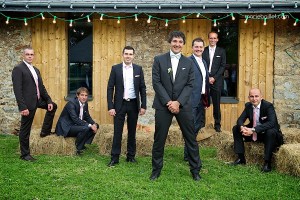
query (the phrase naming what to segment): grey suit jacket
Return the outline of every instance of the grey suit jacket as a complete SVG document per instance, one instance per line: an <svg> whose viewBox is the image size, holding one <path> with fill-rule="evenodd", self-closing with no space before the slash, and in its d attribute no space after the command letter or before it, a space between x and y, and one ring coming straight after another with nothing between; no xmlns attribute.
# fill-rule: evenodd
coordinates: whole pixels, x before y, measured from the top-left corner
<svg viewBox="0 0 300 200"><path fill-rule="evenodd" d="M19 109L19 111L25 110L27 109L32 110L36 109L37 105L37 94L36 85L33 76L31 72L24 62L22 62L15 66L12 72L12 79L14 92ZM37 74L38 78L40 97L44 99L48 104L52 103L52 101L49 95L48 94L41 77L40 72L36 67L33 67Z"/></svg>
<svg viewBox="0 0 300 200"><path fill-rule="evenodd" d="M173 81L172 68L170 54L168 51L168 53L161 55L155 57L152 70L152 82L155 93L155 96L153 104L153 109L164 110L168 110L166 104L170 101L178 101L180 104L180 111L191 111L192 109L190 96L192 92L194 79L194 68L191 60L186 57L182 55L179 61L177 70L175 78L175 81Z"/></svg>

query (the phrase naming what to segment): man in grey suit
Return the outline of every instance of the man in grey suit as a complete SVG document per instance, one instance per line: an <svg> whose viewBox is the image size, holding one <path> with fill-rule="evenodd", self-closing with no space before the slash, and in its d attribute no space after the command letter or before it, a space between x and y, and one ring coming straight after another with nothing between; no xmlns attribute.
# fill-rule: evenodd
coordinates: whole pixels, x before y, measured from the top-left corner
<svg viewBox="0 0 300 200"><path fill-rule="evenodd" d="M77 88L76 97L70 100L65 106L58 120L56 127L56 134L60 136L69 137L76 137L75 146L76 144L76 154L81 155L86 147L85 144L91 144L94 137L99 127L99 126L91 117L89 113L88 104L88 91L86 87L82 87L78 89Z"/></svg>
<svg viewBox="0 0 300 200"><path fill-rule="evenodd" d="M205 127L205 109L206 109L210 106L209 89L209 76L206 62L203 60L202 55L204 48L204 43L203 39L199 38L195 38L192 42L192 49L193 53L194 54L189 57L193 62L195 78L192 92L191 97L193 113L194 130L194 134L197 138L198 132L199 132L201 128ZM188 162L188 155L186 150L186 146L185 144L184 153L184 160Z"/></svg>
<svg viewBox="0 0 300 200"><path fill-rule="evenodd" d="M226 61L226 54L225 49L222 48L217 46L217 42L219 41L217 32L212 31L208 35L209 42L209 46L205 47L203 54L203 58L206 62L208 66L209 73L210 93L212 100L213 106L214 128L216 132L221 132L221 111L220 106L221 94L223 83L223 74L225 69Z"/></svg>
<svg viewBox="0 0 300 200"><path fill-rule="evenodd" d="M23 61L13 68L12 75L13 89L21 116L21 124L19 136L20 144L21 156L20 158L26 161L33 161L37 160L30 155L29 142L31 128L35 114L37 108L41 108L47 110L42 127L40 135L42 137L44 137L51 134L51 130L55 113L58 106L53 102L48 93L43 83L42 78L40 72L37 68L32 65L34 58L34 50L30 47L25 47L23 51Z"/></svg>
<svg viewBox="0 0 300 200"><path fill-rule="evenodd" d="M108 109L109 115L114 117L114 134L112 147L111 154L111 160L108 164L109 167L112 167L119 163L119 158L121 151L121 145L123 129L126 115L127 115L127 127L128 131L127 150L127 155L126 161L128 162L135 163L136 161L135 157L136 151L136 128L138 119L138 115L144 115L146 111L146 87L142 67L133 63L134 56L135 52L134 48L130 46L123 47L123 62L112 67L107 87L107 97Z"/></svg>
<svg viewBox="0 0 300 200"><path fill-rule="evenodd" d="M199 152L199 148L194 133L194 128L192 111L191 100L190 96L192 92L194 79L194 68L191 60L181 54L182 47L185 43L185 35L179 31L174 31L170 33L168 41L170 44L170 51L164 54L155 57L152 70L152 82L155 93L155 99L154 97L153 107L155 110L155 127L154 140L152 152L152 173L149 180L155 180L160 176L163 165L163 156L165 143L170 125L174 116L175 116L182 132L187 148L188 158L190 166L190 171L194 180L199 181L201 178L199 174L201 167Z"/></svg>

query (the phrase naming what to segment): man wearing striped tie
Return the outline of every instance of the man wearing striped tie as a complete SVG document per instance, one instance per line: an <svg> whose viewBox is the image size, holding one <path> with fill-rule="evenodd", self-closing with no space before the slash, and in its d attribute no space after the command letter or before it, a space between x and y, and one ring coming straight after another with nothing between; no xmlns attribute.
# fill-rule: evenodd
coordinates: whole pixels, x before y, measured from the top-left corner
<svg viewBox="0 0 300 200"><path fill-rule="evenodd" d="M263 142L265 150L264 153L264 158L265 162L262 168L262 172L271 172L271 165L272 155L276 148L283 144L283 139L279 124L277 119L275 110L273 104L263 99L261 92L259 89L254 88L249 91L249 102L245 104L245 108L240 116L237 121L237 125L233 127L234 150L238 157L232 164L235 165L246 164L246 160L244 155L245 151L244 146L244 141L249 142ZM249 124L245 125L244 124L247 119L249 119Z"/></svg>

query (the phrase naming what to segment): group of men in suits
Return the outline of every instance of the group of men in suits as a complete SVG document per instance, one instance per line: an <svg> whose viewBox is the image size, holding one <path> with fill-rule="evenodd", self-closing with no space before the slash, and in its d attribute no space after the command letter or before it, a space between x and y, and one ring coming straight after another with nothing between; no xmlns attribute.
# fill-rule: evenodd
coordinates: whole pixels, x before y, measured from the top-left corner
<svg viewBox="0 0 300 200"><path fill-rule="evenodd" d="M200 129L205 126L205 109L210 106L210 94L213 100L215 123L215 130L219 133L221 126L220 121L221 117L219 108L221 88L219 80L223 73L223 62L226 62L226 56L224 51L216 47L217 33L213 32L209 33L210 47L204 48L204 41L200 38L194 39L192 43L193 54L189 58L184 56L181 52L185 42L185 35L180 31L174 31L169 34L170 51L164 54L155 57L152 69L152 83L155 94L153 105L155 112L155 124L154 141L152 151L152 172L149 180L155 180L160 177L163 163L164 148L169 128L174 117L176 118L182 132L185 144L184 159L189 162L191 175L196 182L202 178L199 173L202 166L196 137ZM136 127L139 115L144 115L146 111L146 89L142 67L132 63L136 52L132 46L125 46L122 52L123 62L112 67L107 87L108 114L114 118L114 133L111 154L111 159L107 166L112 167L119 163L122 136L126 115L128 133L126 162L136 163ZM36 160L30 155L29 146L30 131L35 112L37 108L47 109L41 133L41 138L50 134L54 115L57 107L48 94L44 86L38 69L32 66L34 51L29 47L24 49L23 56L24 60L14 68L12 76L14 91L21 115L20 141L21 159L29 161ZM271 171L271 158L274 151L282 142L282 136L273 105L263 99L259 89L252 89L249 93L249 101L233 129L234 143L234 150L238 154L238 158L232 165L246 164L244 153L243 138L247 141L262 141L265 145L265 163L263 167L264 172ZM66 137L76 137L76 147L78 155L82 154L87 144L91 143L99 126L90 116L87 101L89 91L85 88L79 88L74 99L70 100L65 106L59 118L55 129L57 134ZM247 117L251 122L244 126ZM255 114L251 114L254 108L258 108Z"/></svg>

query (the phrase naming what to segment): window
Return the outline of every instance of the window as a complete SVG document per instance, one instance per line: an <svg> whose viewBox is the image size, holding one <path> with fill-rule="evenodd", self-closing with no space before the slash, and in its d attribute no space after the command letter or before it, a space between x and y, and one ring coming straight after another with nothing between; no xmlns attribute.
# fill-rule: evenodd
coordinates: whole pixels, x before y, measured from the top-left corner
<svg viewBox="0 0 300 200"><path fill-rule="evenodd" d="M238 57L238 19L234 20L230 18L220 20L217 24L217 27L212 26L212 30L218 32L219 42L218 40L217 46L223 47L226 51L226 65L225 70L223 76L224 80L223 83L222 96L221 103L228 103L232 102L236 99L237 93L237 89ZM219 15L215 17L217 18L223 17Z"/></svg>
<svg viewBox="0 0 300 200"><path fill-rule="evenodd" d="M68 97L72 97L76 94L76 90L80 87L85 87L89 90L89 94L92 95L92 76L93 68L92 64L93 58L93 40L92 23L84 22L77 22L72 24L74 25L69 28L68 41L69 64L68 67Z"/></svg>

